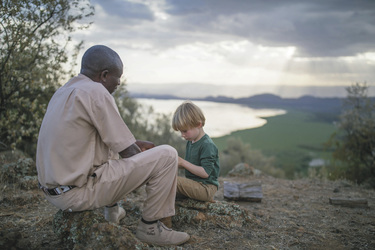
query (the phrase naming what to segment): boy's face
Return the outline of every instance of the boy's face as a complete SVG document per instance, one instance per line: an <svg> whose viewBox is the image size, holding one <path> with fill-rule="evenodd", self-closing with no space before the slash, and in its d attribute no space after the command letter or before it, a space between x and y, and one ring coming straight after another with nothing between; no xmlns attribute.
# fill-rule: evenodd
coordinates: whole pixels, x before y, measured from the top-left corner
<svg viewBox="0 0 375 250"><path fill-rule="evenodd" d="M187 130L179 131L181 132L181 136L186 140L191 141L196 141L200 134L200 127L194 127L196 128L192 128Z"/></svg>

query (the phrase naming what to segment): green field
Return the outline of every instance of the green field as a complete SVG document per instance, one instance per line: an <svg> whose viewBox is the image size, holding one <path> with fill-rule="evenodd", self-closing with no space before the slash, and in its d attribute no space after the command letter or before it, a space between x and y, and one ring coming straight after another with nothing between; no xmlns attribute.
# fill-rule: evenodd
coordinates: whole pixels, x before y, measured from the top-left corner
<svg viewBox="0 0 375 250"><path fill-rule="evenodd" d="M323 144L329 139L336 129L334 124L316 120L314 113L288 110L287 114L283 115L266 118L267 122L264 126L257 128L233 132L229 135L213 139L220 151L226 148L226 142L229 137L235 137L239 138L245 143L250 145L252 149L260 150L266 156L271 156L275 157L275 165L284 169L290 178L294 171L306 173L308 163L315 158L321 158L326 160L330 159L331 153L326 151Z"/></svg>

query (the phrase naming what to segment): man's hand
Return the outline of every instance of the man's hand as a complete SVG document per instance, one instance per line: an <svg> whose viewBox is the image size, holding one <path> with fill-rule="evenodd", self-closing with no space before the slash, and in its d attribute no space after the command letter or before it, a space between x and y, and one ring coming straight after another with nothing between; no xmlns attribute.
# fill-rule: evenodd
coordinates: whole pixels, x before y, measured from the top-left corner
<svg viewBox="0 0 375 250"><path fill-rule="evenodd" d="M135 144L133 144L127 148L120 152L119 151L119 155L123 158L128 158L132 156L141 152L141 150L138 146L138 145L134 143Z"/></svg>
<svg viewBox="0 0 375 250"><path fill-rule="evenodd" d="M119 153L122 158L128 158L134 155L142 152L151 148L155 147L155 146L152 142L146 141L141 141L137 140L136 142L124 150L120 152Z"/></svg>
<svg viewBox="0 0 375 250"><path fill-rule="evenodd" d="M155 147L154 143L153 143L149 141L142 141L138 140L135 142L142 152L144 151L152 148Z"/></svg>

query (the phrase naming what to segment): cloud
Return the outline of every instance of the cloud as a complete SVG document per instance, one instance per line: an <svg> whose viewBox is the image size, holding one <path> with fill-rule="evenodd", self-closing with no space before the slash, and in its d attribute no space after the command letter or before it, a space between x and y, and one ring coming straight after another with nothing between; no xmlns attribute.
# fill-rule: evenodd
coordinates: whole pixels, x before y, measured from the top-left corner
<svg viewBox="0 0 375 250"><path fill-rule="evenodd" d="M116 50L124 60L126 76L130 83L199 83L241 85L265 84L272 85L346 85L358 82L375 83L375 74L373 69L375 64L375 1L369 0L281 0L191 0L187 1L173 0L112 0L106 1L92 0L96 11L93 24L90 29L81 33L79 39L86 40L86 46L97 44L105 44Z"/></svg>
<svg viewBox="0 0 375 250"><path fill-rule="evenodd" d="M235 0L231 1L221 0L210 0L202 1L198 0L186 1L169 0L166 11L170 15L175 19L174 27L191 32L199 33L231 35L267 46L293 46L297 48L297 53L301 56L312 57L347 56L374 50L375 32L375 1L362 0L354 1L349 0L307 1L288 0L284 1L257 1Z"/></svg>
<svg viewBox="0 0 375 250"><path fill-rule="evenodd" d="M106 12L106 18L96 21L104 28L110 25L120 33L116 36L139 42L152 40L154 48L166 48L198 41L210 43L221 39L246 40L259 45L276 47L291 46L296 48L296 55L304 57L326 57L351 56L361 53L374 51L375 31L375 1L363 0L324 0L312 1L290 0L271 0L267 1L259 0L207 0L203 1L199 0L179 1L180 0L128 1L115 0L105 1L96 0L92 2Z"/></svg>
<svg viewBox="0 0 375 250"><path fill-rule="evenodd" d="M102 9L106 12L108 16L116 16L121 17L122 20L147 20L151 21L154 19L154 15L148 6L141 3L134 2L130 1L116 0L108 0L104 1L96 0L92 0L92 4L100 5Z"/></svg>

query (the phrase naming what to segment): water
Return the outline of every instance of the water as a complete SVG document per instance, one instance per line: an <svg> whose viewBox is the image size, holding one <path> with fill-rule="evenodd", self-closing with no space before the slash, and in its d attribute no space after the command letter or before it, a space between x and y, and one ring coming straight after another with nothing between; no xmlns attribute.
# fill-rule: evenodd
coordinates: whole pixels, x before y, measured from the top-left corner
<svg viewBox="0 0 375 250"><path fill-rule="evenodd" d="M201 108L206 118L206 123L204 127L205 132L211 137L219 137L230 134L232 132L239 130L254 128L263 126L267 121L261 117L268 117L285 114L286 110L276 109L253 109L239 104L221 103L202 101L192 101ZM148 106L152 106L155 112L165 114L172 119L173 114L176 109L184 100L163 100L157 99L137 98L137 101L143 105Z"/></svg>

